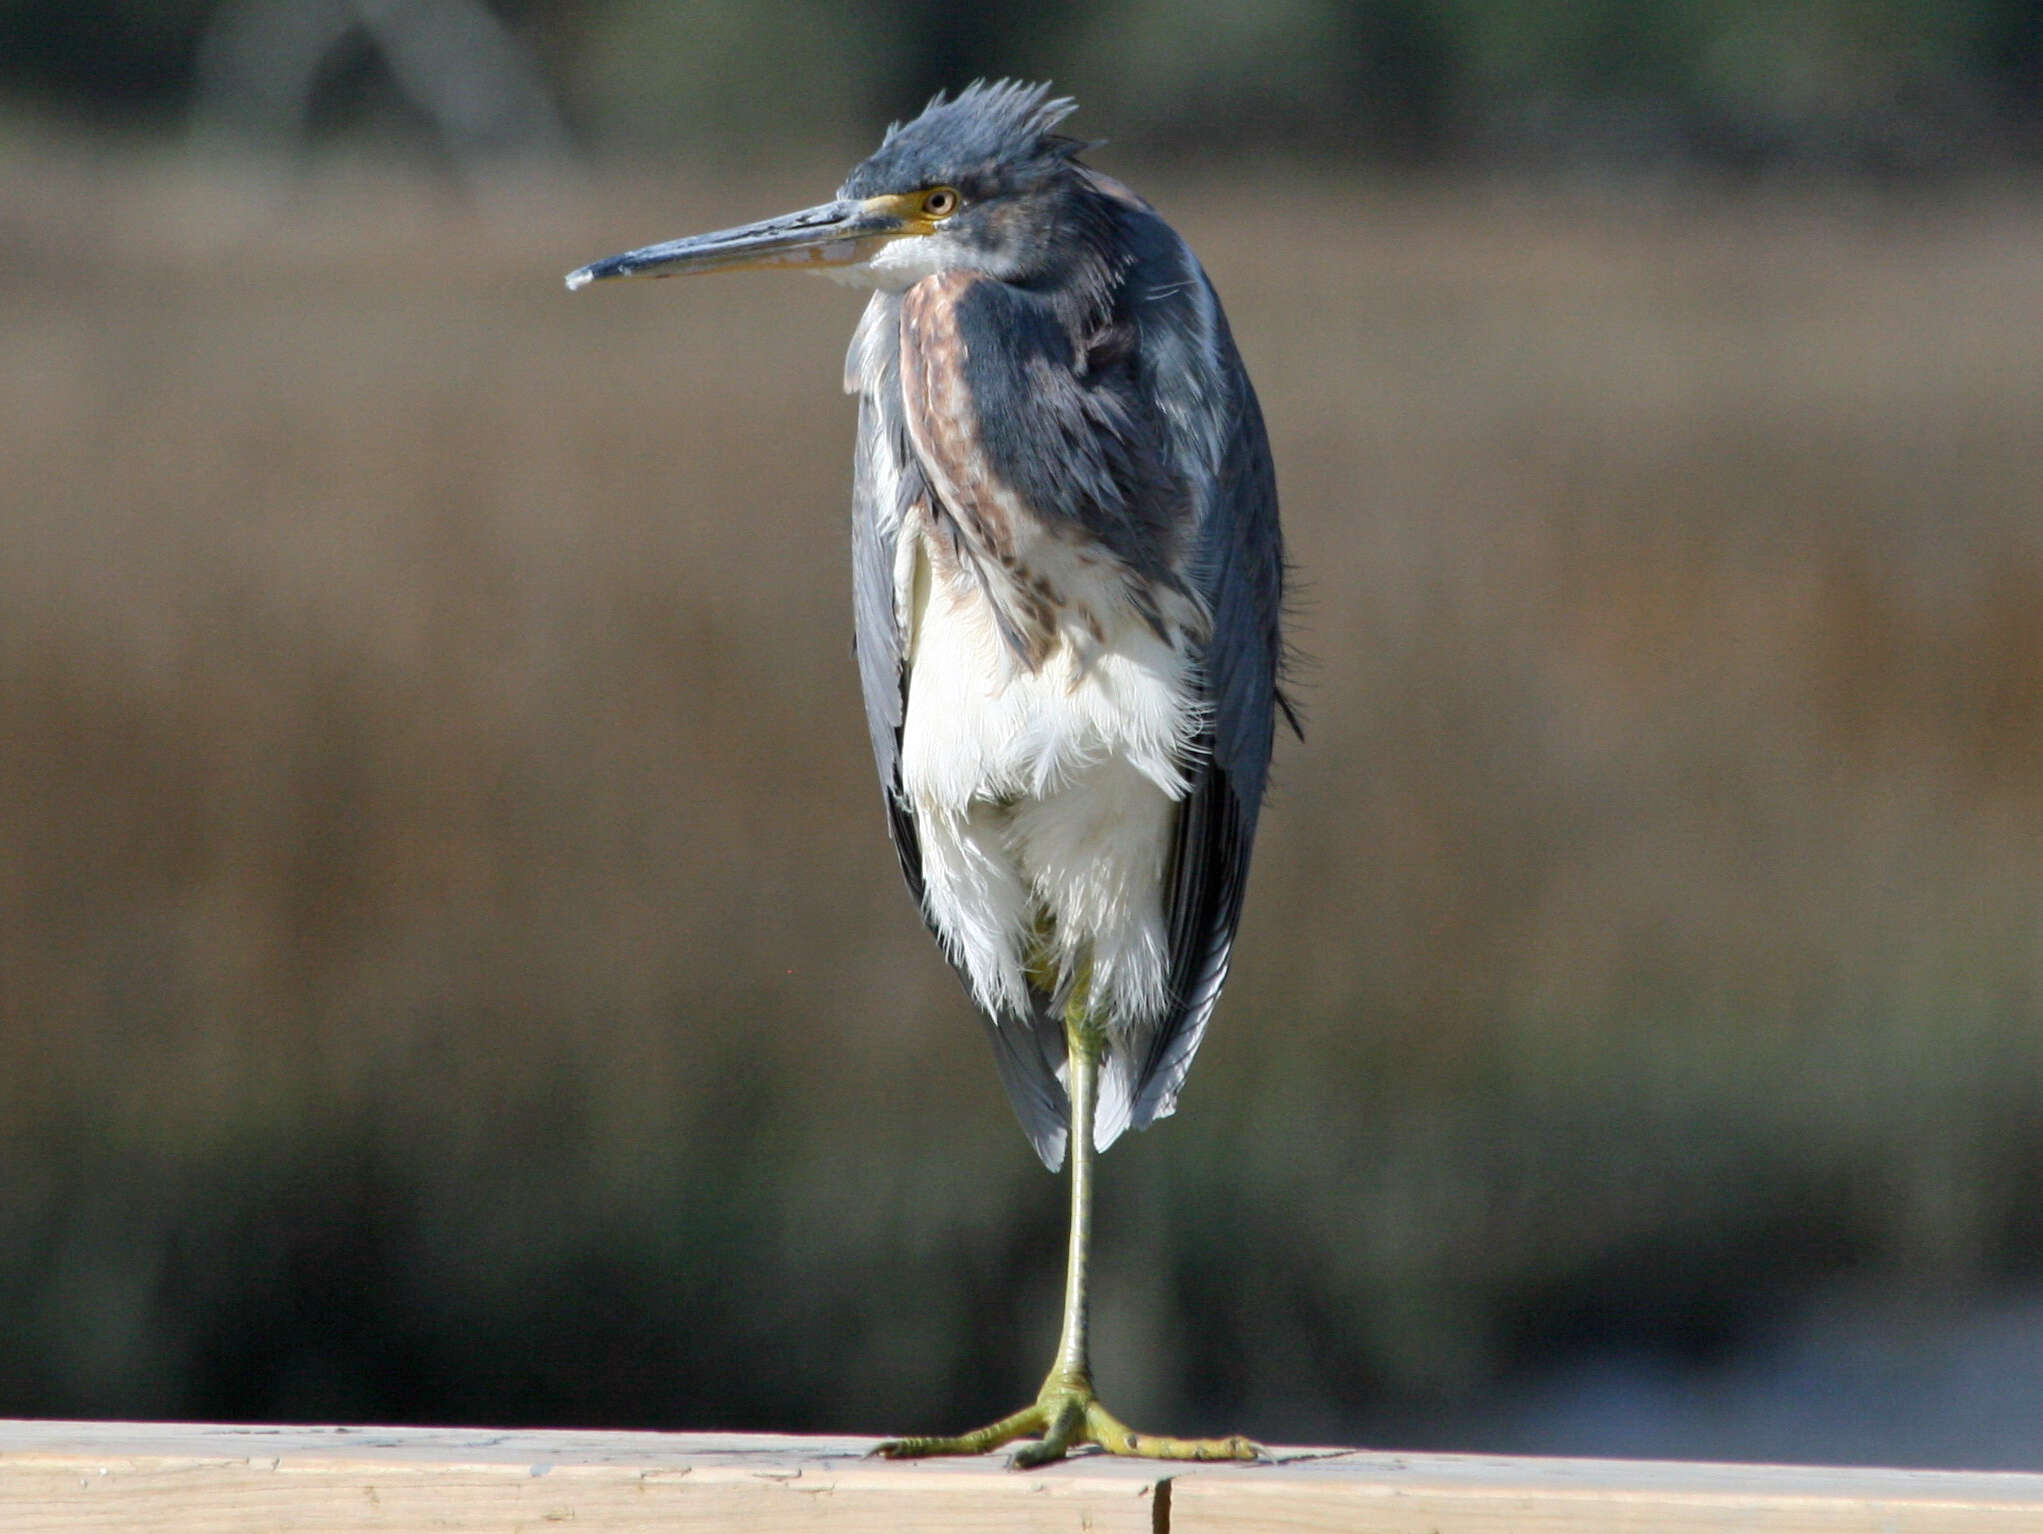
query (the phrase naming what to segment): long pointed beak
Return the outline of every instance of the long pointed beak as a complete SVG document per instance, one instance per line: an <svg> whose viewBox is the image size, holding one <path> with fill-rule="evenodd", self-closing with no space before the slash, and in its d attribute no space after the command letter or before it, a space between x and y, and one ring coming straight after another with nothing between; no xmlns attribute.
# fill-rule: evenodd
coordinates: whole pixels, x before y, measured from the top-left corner
<svg viewBox="0 0 2043 1534"><path fill-rule="evenodd" d="M594 262L566 275L567 288L577 290L596 280L620 277L665 277L725 270L787 267L808 268L848 265L864 259L887 239L919 231L878 199L867 201L843 199L747 225L652 245Z"/></svg>

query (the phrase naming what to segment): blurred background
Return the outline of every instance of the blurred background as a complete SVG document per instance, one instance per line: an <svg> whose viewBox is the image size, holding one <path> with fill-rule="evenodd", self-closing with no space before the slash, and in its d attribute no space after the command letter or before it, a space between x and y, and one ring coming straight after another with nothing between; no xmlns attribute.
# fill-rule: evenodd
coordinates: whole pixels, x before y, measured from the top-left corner
<svg viewBox="0 0 2043 1534"><path fill-rule="evenodd" d="M1176 1119L1115 1149L1102 1184L1098 1373L1117 1411L1156 1428L1405 1447L2043 1467L2043 3L2038 0L1054 1L1025 8L716 0L0 0L0 1414L901 1432L983 1421L1033 1392L1055 1337L1066 1197L1014 1126L966 1003L906 899L886 840L849 658L845 514L853 413L836 382L858 298L784 275L564 294L561 273L607 252L819 201L891 120L976 74L1052 78L1084 104L1073 126L1189 236L1217 280L1270 419L1293 554L1307 742L1283 744L1231 986Z"/></svg>

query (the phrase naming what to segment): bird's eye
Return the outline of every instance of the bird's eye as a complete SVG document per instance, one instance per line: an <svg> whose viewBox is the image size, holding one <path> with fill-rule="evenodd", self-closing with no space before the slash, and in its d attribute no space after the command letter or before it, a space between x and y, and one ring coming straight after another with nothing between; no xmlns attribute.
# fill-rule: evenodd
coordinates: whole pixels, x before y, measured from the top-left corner
<svg viewBox="0 0 2043 1534"><path fill-rule="evenodd" d="M924 192L920 206L925 215L934 218L946 218L957 210L960 200L959 195L954 189L947 187L937 187Z"/></svg>

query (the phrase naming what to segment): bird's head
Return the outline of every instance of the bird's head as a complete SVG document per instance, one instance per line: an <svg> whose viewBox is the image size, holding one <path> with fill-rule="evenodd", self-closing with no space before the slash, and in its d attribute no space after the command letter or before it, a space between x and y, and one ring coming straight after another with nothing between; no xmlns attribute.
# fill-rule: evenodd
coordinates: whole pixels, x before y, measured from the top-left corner
<svg viewBox="0 0 2043 1534"><path fill-rule="evenodd" d="M683 275L722 270L784 267L811 270L860 286L899 290L934 272L965 268L1016 283L1054 277L1086 242L1074 240L1092 203L1074 159L1084 145L1054 131L1076 104L1049 95L1047 86L976 82L953 99L937 98L916 119L891 127L878 150L850 173L833 202L756 223L654 245L589 264L567 276L571 290L603 277Z"/></svg>

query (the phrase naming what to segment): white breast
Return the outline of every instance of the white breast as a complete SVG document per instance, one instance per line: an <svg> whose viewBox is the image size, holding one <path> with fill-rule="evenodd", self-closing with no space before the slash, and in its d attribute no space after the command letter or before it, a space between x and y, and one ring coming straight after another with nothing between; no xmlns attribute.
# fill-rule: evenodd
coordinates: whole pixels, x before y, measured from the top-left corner
<svg viewBox="0 0 2043 1534"><path fill-rule="evenodd" d="M1154 1020L1166 1007L1168 962L1161 891L1175 818L1201 722L1198 691L1185 648L1167 643L1132 609L1112 563L1074 563L1058 573L1067 605L1098 620L1062 630L1047 660L1033 671L1020 664L1003 641L974 576L931 559L925 529L902 529L910 628L908 692L902 739L902 786L919 825L927 912L985 1009L996 1016L1026 1017L1029 965L1044 982L1068 982L1088 957L1092 1000L1112 1029Z"/></svg>

